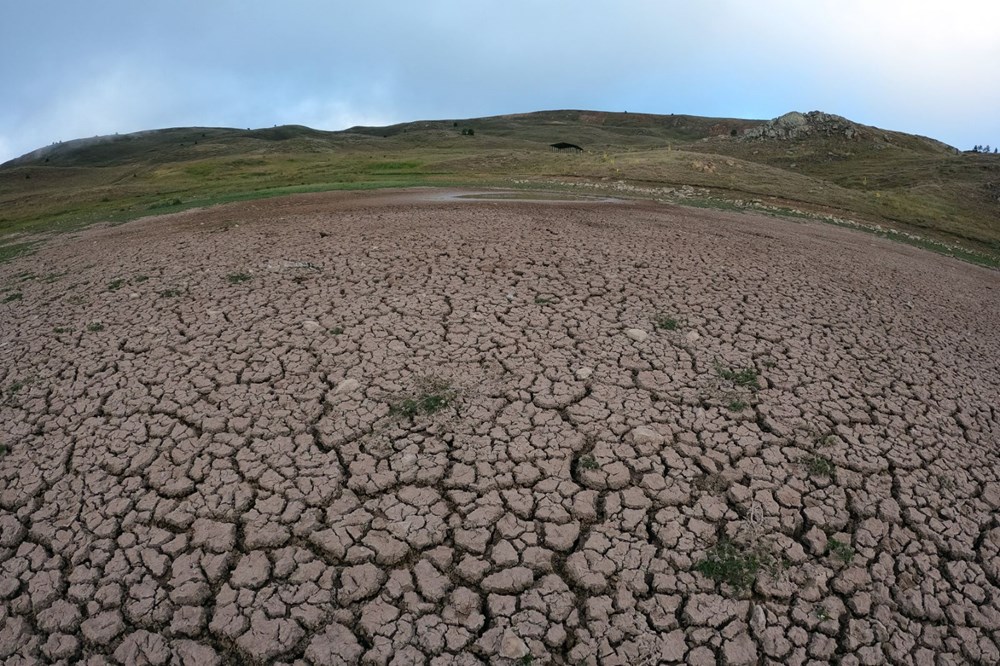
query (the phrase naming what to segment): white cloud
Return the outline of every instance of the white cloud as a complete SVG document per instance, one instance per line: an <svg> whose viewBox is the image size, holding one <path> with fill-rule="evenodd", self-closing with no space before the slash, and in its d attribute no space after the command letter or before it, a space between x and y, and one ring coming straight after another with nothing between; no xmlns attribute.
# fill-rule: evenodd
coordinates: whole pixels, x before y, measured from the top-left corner
<svg viewBox="0 0 1000 666"><path fill-rule="evenodd" d="M277 124L298 124L325 130L340 130L360 125L369 126L380 126L411 119L394 116L389 105L383 102L373 101L365 103L356 101L352 96L336 99L309 97L298 101L278 111L276 115ZM375 97L384 97L382 94Z"/></svg>
<svg viewBox="0 0 1000 666"><path fill-rule="evenodd" d="M118 66L79 82L70 89L48 97L44 106L24 114L11 128L7 141L0 145L3 154L9 159L54 142L98 135L135 131L149 128L153 122L168 120L176 109L176 93L154 78L130 67Z"/></svg>
<svg viewBox="0 0 1000 666"><path fill-rule="evenodd" d="M470 116L566 107L626 108L651 112L763 116L817 108L881 126L926 134L954 142L1000 142L1000 106L1000 40L991 35L1000 22L1000 2L905 0L710 0L704 3L664 3L660 0L623 0L618 4L561 0L494 0L478 3L437 0L414 4L377 0L345 12L321 0L297 0L298 11L277 12L239 2L207 3L179 0L168 9L109 0L100 10L63 0L64 11L54 18L31 3L16 5L10 21L0 23L0 55L21 65L0 71L0 87L6 94L0 114L0 157L13 156L60 139L179 125L264 126L291 122L330 130L435 117ZM48 38L42 43L33 35L44 24ZM217 31L223 20L232 22L231 31Z"/></svg>

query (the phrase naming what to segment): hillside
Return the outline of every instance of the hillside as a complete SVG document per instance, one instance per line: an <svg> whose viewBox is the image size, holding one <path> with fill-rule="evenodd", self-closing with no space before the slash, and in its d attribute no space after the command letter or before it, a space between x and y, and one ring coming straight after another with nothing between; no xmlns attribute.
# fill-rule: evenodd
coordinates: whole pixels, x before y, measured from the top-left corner
<svg viewBox="0 0 1000 666"><path fill-rule="evenodd" d="M1000 159L992 155L966 154L932 139L866 126L825 112L790 113L770 121L570 110L476 118L423 121L329 132L295 125L261 129L177 128L75 140L44 147L0 166L0 235L11 241L19 234L73 228L96 221L130 219L141 215L233 200L317 190L428 185L511 186L538 188L589 188L703 205L754 206L806 211L898 229L986 255L988 263L996 263L1000 247ZM562 141L582 147L584 152L554 150L551 145Z"/></svg>

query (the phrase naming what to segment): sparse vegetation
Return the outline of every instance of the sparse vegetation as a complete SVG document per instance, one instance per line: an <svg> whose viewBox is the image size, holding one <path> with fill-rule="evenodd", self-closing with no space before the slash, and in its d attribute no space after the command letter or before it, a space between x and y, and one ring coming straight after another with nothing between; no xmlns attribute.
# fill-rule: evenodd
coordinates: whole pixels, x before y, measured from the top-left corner
<svg viewBox="0 0 1000 666"><path fill-rule="evenodd" d="M728 585L741 594L752 589L763 563L758 555L754 552L741 547L728 541L721 541L707 552L704 558L695 565L694 569L717 583Z"/></svg>
<svg viewBox="0 0 1000 666"><path fill-rule="evenodd" d="M816 443L818 447L828 447L834 445L837 441L837 435L829 434L825 436L818 439Z"/></svg>
<svg viewBox="0 0 1000 666"><path fill-rule="evenodd" d="M20 292L13 292L4 297L2 301L4 303L9 303L22 300L24 295Z"/></svg>
<svg viewBox="0 0 1000 666"><path fill-rule="evenodd" d="M154 210L163 208L174 207L182 205L182 200L178 198L172 198L174 199L155 202L148 205L147 209Z"/></svg>
<svg viewBox="0 0 1000 666"><path fill-rule="evenodd" d="M334 336L338 336L344 333L344 328L341 326L336 326L327 330L330 334Z"/></svg>
<svg viewBox="0 0 1000 666"><path fill-rule="evenodd" d="M412 396L406 397L391 405L390 413L407 418L413 418L419 415L431 415L445 408L457 398L458 393L449 383L443 380L433 378L429 378L421 381L416 394Z"/></svg>
<svg viewBox="0 0 1000 666"><path fill-rule="evenodd" d="M142 283L148 280L150 276L144 275L138 275L133 278L133 282L137 283Z"/></svg>
<svg viewBox="0 0 1000 666"><path fill-rule="evenodd" d="M715 366L718 376L724 380L729 381L738 386L754 389L758 388L758 380L759 374L756 368L752 365L745 368L734 369L723 366L719 361L715 361Z"/></svg>
<svg viewBox="0 0 1000 666"><path fill-rule="evenodd" d="M108 283L107 288L108 291L115 291L121 288L126 282L124 279L119 279L112 280L112 281Z"/></svg>
<svg viewBox="0 0 1000 666"><path fill-rule="evenodd" d="M91 322L86 327L87 331L92 332L98 332L104 330L105 326L100 322Z"/></svg>
<svg viewBox="0 0 1000 666"><path fill-rule="evenodd" d="M678 116L669 119L608 113L600 124L585 122L577 111L553 111L473 120L474 128L451 120L381 128L364 128L349 135L292 127L257 130L212 130L214 153L194 156L174 149L204 140L199 129L181 128L149 132L126 141L65 152L56 165L29 158L15 168L32 168L32 174L44 173L52 188L35 188L23 178L0 198L0 235L76 229L97 221L117 222L163 211L302 192L435 185L510 185L512 179L521 180L517 187L552 190L564 182L539 174L560 173L577 185L629 197L632 187L656 190L690 185L700 191L680 203L822 219L832 223L868 225L867 230L990 266L1000 265L1000 232L995 225L994 154L958 153L929 139L887 131L875 137L858 135L847 150L843 139L821 131L794 143L743 139L759 121L740 121L736 138L714 136L720 119ZM554 123L583 143L606 146L601 152L579 154L572 162L550 148ZM440 141L443 129L455 136L489 134L491 145L484 147L474 141ZM33 249L27 244L0 246L0 261ZM297 141L259 141L261 137L307 140L316 152L303 151ZM128 196L115 184L129 179ZM835 216L809 212L818 208L835 212ZM635 196L659 195L636 190ZM882 150L887 140L895 150Z"/></svg>
<svg viewBox="0 0 1000 666"><path fill-rule="evenodd" d="M252 275L248 273L242 272L235 273L227 274L226 280L231 284L237 284L241 283L246 282L252 279Z"/></svg>
<svg viewBox="0 0 1000 666"><path fill-rule="evenodd" d="M740 412L747 408L748 404L740 399L733 399L727 404L727 408L731 411L736 412Z"/></svg>
<svg viewBox="0 0 1000 666"><path fill-rule="evenodd" d="M169 288L160 291L159 293L160 297L171 298L177 297L181 295L181 290L176 288Z"/></svg>
<svg viewBox="0 0 1000 666"><path fill-rule="evenodd" d="M539 295L534 298L534 303L538 305L544 305L552 303L552 299L548 297L544 297Z"/></svg>
<svg viewBox="0 0 1000 666"><path fill-rule="evenodd" d="M848 543L840 541L832 537L828 542L828 551L832 557L839 560L847 565L853 559L854 551L853 547Z"/></svg>
<svg viewBox="0 0 1000 666"><path fill-rule="evenodd" d="M677 330L680 325L679 321L673 317L665 315L660 315L654 320L654 324L657 329L672 331Z"/></svg>
<svg viewBox="0 0 1000 666"><path fill-rule="evenodd" d="M30 254L34 251L35 243L15 243L17 244L0 245L0 264L4 263L18 257Z"/></svg>
<svg viewBox="0 0 1000 666"><path fill-rule="evenodd" d="M59 334L67 333L71 332L75 329L71 326L59 327L55 327L53 330L54 333Z"/></svg>
<svg viewBox="0 0 1000 666"><path fill-rule="evenodd" d="M599 469L600 465L595 458L591 455L583 455L579 460L579 467L583 469L592 470Z"/></svg>
<svg viewBox="0 0 1000 666"><path fill-rule="evenodd" d="M19 380L12 383L8 389L8 395L13 396L19 393L28 383L27 381Z"/></svg>
<svg viewBox="0 0 1000 666"><path fill-rule="evenodd" d="M816 455L806 458L804 462L807 470L811 476L818 477L832 478L835 474L836 468L832 461L827 456Z"/></svg>
<svg viewBox="0 0 1000 666"><path fill-rule="evenodd" d="M2 443L0 443L0 457L2 457L6 455L9 451L9 449L6 444Z"/></svg>

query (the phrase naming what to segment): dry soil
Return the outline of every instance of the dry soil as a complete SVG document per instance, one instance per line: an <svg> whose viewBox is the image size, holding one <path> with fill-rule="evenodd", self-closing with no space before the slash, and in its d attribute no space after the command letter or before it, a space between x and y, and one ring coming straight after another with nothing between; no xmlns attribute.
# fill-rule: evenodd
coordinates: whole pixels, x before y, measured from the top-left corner
<svg viewBox="0 0 1000 666"><path fill-rule="evenodd" d="M6 664L419 663L785 664L996 663L1000 660L1000 274L863 234L820 224L635 203L476 201L418 192L381 195L315 195L226 206L91 230L54 240L36 254L0 265L0 661Z"/></svg>

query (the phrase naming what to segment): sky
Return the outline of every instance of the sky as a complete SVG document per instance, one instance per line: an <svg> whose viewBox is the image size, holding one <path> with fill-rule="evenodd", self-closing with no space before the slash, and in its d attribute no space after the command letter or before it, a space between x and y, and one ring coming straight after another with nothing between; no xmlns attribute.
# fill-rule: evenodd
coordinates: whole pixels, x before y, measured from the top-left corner
<svg viewBox="0 0 1000 666"><path fill-rule="evenodd" d="M177 126L265 127L295 123L328 130L427 119L449 119L566 108L767 119L792 111L822 110L870 125L929 136L964 149L977 144L1000 145L1000 3L996 0L677 0L367 0L360 2L324 0L0 0L0 163L58 140Z"/></svg>

